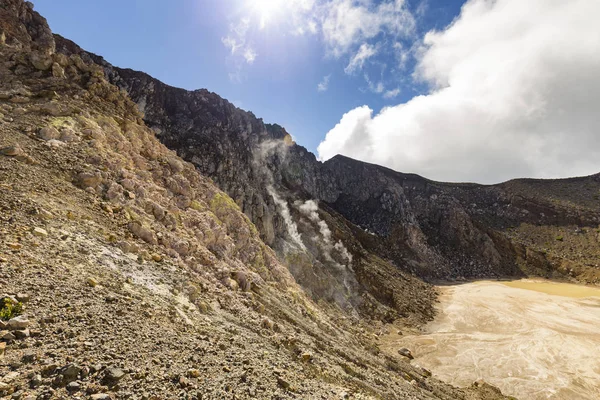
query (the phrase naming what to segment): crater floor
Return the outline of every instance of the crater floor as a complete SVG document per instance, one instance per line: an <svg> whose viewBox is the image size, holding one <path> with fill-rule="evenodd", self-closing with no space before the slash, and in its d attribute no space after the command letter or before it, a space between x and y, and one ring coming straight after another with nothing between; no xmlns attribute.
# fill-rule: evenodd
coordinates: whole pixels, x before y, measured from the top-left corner
<svg viewBox="0 0 600 400"><path fill-rule="evenodd" d="M523 280L511 282L479 282L439 288L441 292L438 317L426 327L423 334L399 336L393 333L384 339L383 351L395 352L402 347L410 348L415 358L413 362L431 370L435 376L454 385L467 386L480 378L498 387L506 394L523 399L583 400L600 398L600 360L597 353L600 343L600 289L568 284L544 281Z"/></svg>

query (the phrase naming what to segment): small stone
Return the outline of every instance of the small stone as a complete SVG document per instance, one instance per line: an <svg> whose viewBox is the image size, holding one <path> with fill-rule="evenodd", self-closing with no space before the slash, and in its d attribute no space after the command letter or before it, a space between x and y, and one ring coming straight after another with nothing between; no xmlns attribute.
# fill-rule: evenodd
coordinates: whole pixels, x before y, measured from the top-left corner
<svg viewBox="0 0 600 400"><path fill-rule="evenodd" d="M42 385L43 381L41 375L37 374L33 376L34 377L30 380L29 384L32 389L34 389Z"/></svg>
<svg viewBox="0 0 600 400"><path fill-rule="evenodd" d="M41 370L42 375L47 376L49 376L55 373L58 369L59 368L58 365L54 364L49 364L42 367L42 372Z"/></svg>
<svg viewBox="0 0 600 400"><path fill-rule="evenodd" d="M196 378L200 377L201 374L199 370L197 369L189 369L187 372L188 377L192 378Z"/></svg>
<svg viewBox="0 0 600 400"><path fill-rule="evenodd" d="M44 229L37 227L32 230L33 235L39 237L46 237L48 236L48 232Z"/></svg>
<svg viewBox="0 0 600 400"><path fill-rule="evenodd" d="M92 400L111 400L111 396L109 394L105 394L101 393L99 394L95 394L90 397L91 399Z"/></svg>
<svg viewBox="0 0 600 400"><path fill-rule="evenodd" d="M23 293L19 293L16 295L16 299L18 302L25 303L26 303L30 301L30 295Z"/></svg>
<svg viewBox="0 0 600 400"><path fill-rule="evenodd" d="M69 392L76 392L80 390L81 389L81 385L77 382L70 382L66 387Z"/></svg>
<svg viewBox="0 0 600 400"><path fill-rule="evenodd" d="M9 101L12 103L17 104L23 104L28 103L30 102L30 98L26 96L12 96ZM12 122L13 120L12 118L8 121Z"/></svg>
<svg viewBox="0 0 600 400"><path fill-rule="evenodd" d="M26 318L23 316L18 316L8 321L7 326L9 330L22 330L26 329L30 325L30 321Z"/></svg>
<svg viewBox="0 0 600 400"><path fill-rule="evenodd" d="M311 360L312 359L312 355L309 353L306 352L301 355L301 359L303 362L307 362Z"/></svg>
<svg viewBox="0 0 600 400"><path fill-rule="evenodd" d="M69 364L61 369L60 371L60 375L62 375L64 383L69 383L73 381L77 380L78 376L81 371L80 367L74 364Z"/></svg>
<svg viewBox="0 0 600 400"><path fill-rule="evenodd" d="M162 260L162 256L158 254L157 255L156 253L152 255L152 257L153 261L157 262L161 262Z"/></svg>
<svg viewBox="0 0 600 400"><path fill-rule="evenodd" d="M234 280L229 278L227 281L227 285L232 291L236 291L239 289L239 285L238 285L237 281Z"/></svg>
<svg viewBox="0 0 600 400"><path fill-rule="evenodd" d="M18 372L14 371L6 374L2 379L2 381L9 384L13 382L18 378L20 374Z"/></svg>
<svg viewBox="0 0 600 400"><path fill-rule="evenodd" d="M9 243L8 245L11 249L16 250L21 250L23 246L19 243Z"/></svg>
<svg viewBox="0 0 600 400"><path fill-rule="evenodd" d="M0 382L0 394L4 394L9 392L10 391L12 387L8 384L3 382Z"/></svg>
<svg viewBox="0 0 600 400"><path fill-rule="evenodd" d="M87 284L91 287L95 287L99 284L97 280L91 277L87 279Z"/></svg>
<svg viewBox="0 0 600 400"><path fill-rule="evenodd" d="M209 305L204 301L200 301L198 304L198 309L203 313L208 313L210 309Z"/></svg>
<svg viewBox="0 0 600 400"><path fill-rule="evenodd" d="M37 355L35 353L31 352L28 352L24 354L21 359L23 363L33 363L37 359Z"/></svg>
<svg viewBox="0 0 600 400"><path fill-rule="evenodd" d="M188 379L183 376L180 376L179 379L179 385L183 388L188 387L190 385Z"/></svg>
<svg viewBox="0 0 600 400"><path fill-rule="evenodd" d="M2 342L0 342L0 359L4 358L6 346L6 343Z"/></svg>
<svg viewBox="0 0 600 400"><path fill-rule="evenodd" d="M107 384L107 386L113 386L117 384L124 378L126 374L123 370L119 368L112 367L107 369L106 369L103 380L103 383Z"/></svg>
<svg viewBox="0 0 600 400"><path fill-rule="evenodd" d="M272 330L274 326L274 322L267 318L264 318L262 321L261 326L266 329Z"/></svg>
<svg viewBox="0 0 600 400"><path fill-rule="evenodd" d="M398 350L398 353L403 356L409 359L414 359L414 357L409 349L405 348L402 348Z"/></svg>
<svg viewBox="0 0 600 400"><path fill-rule="evenodd" d="M432 375L431 371L430 371L423 367L416 365L415 367L418 373L422 376L426 378L431 377Z"/></svg>
<svg viewBox="0 0 600 400"><path fill-rule="evenodd" d="M15 335L17 339L21 340L26 339L30 337L30 333L29 329L24 329L26 330L20 330L14 331L14 335Z"/></svg>
<svg viewBox="0 0 600 400"><path fill-rule="evenodd" d="M284 389L287 390L291 387L289 386L291 386L289 382L280 377L278 377L277 380L278 385Z"/></svg>
<svg viewBox="0 0 600 400"><path fill-rule="evenodd" d="M62 148L60 147L66 146L66 143L60 140L54 139L49 139L45 144L47 147L52 148Z"/></svg>
<svg viewBox="0 0 600 400"><path fill-rule="evenodd" d="M16 340L16 336L12 333L8 331L0 331L0 341L3 341L7 342L11 341Z"/></svg>

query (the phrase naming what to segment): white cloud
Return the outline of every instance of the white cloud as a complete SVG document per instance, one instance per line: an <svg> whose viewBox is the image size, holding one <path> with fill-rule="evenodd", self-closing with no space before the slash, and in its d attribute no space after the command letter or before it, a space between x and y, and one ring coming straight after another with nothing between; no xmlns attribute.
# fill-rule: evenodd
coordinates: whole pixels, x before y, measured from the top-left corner
<svg viewBox="0 0 600 400"><path fill-rule="evenodd" d="M237 39L230 37L232 36L228 36L223 38L222 37L222 42L225 47L229 50L232 55L235 54L239 47L239 45L236 40Z"/></svg>
<svg viewBox="0 0 600 400"><path fill-rule="evenodd" d="M429 0L421 0L421 1L417 7L415 13L419 18L423 18L427 13L429 10Z"/></svg>
<svg viewBox="0 0 600 400"><path fill-rule="evenodd" d="M395 54L397 61L397 65L400 70L404 70L409 59L411 55L411 51L404 48L404 47L401 42L396 42L393 46L393 50Z"/></svg>
<svg viewBox="0 0 600 400"><path fill-rule="evenodd" d="M231 64L233 65L232 70L228 72L230 82L239 83L242 81L242 65L244 61L248 64L253 64L257 57L257 53L249 42L247 38L248 33L251 26L251 20L247 16L239 20L237 24L231 24L229 28L229 34L221 39L221 43L229 50Z"/></svg>
<svg viewBox="0 0 600 400"><path fill-rule="evenodd" d="M396 97L400 94L401 90L398 88L394 88L396 89L388 90L383 94L383 97L386 99L391 99Z"/></svg>
<svg viewBox="0 0 600 400"><path fill-rule="evenodd" d="M255 60L257 56L257 54L255 50L250 47L247 47L244 52L244 58L248 64L252 64Z"/></svg>
<svg viewBox="0 0 600 400"><path fill-rule="evenodd" d="M363 43L360 47L356 53L351 59L348 65L344 70L346 74L352 74L362 69L366 61L370 58L377 54L377 48L373 45Z"/></svg>
<svg viewBox="0 0 600 400"><path fill-rule="evenodd" d="M384 83L381 81L377 82L373 82L369 77L367 73L366 75L365 73L364 78L368 86L368 90L372 92L373 93L380 94L384 93L385 89Z"/></svg>
<svg viewBox="0 0 600 400"><path fill-rule="evenodd" d="M596 20L600 12L600 2L587 0L469 0L463 7L461 14L446 30L426 34L419 52L419 62L413 77L429 84L432 92L393 107L385 108L375 115L369 107L365 106L349 111L329 133L318 149L320 159L327 159L339 153L407 172L416 172L437 180L466 180L490 183L521 176L544 177L562 177L595 173L600 170L600 50L600 28Z"/></svg>
<svg viewBox="0 0 600 400"><path fill-rule="evenodd" d="M383 31L392 36L405 37L414 34L415 24L414 18L407 8L404 0L392 0L375 5L371 0L334 0L325 4L322 20L323 37L330 53L337 58L351 51L357 45L374 38Z"/></svg>
<svg viewBox="0 0 600 400"><path fill-rule="evenodd" d="M317 86L317 90L320 92L324 92L328 90L331 75L328 75L323 78L323 79Z"/></svg>
<svg viewBox="0 0 600 400"><path fill-rule="evenodd" d="M241 70L244 63L253 64L258 57L253 44L268 39L265 35L276 35L281 38L314 35L322 39L326 55L349 60L345 70L350 75L362 69L367 59L394 51L393 44L403 39L414 38L415 30L415 20L404 0L269 0L261 0L261 2L249 2L243 10L242 17L230 26L227 34L221 40L230 53L229 60L236 70Z"/></svg>

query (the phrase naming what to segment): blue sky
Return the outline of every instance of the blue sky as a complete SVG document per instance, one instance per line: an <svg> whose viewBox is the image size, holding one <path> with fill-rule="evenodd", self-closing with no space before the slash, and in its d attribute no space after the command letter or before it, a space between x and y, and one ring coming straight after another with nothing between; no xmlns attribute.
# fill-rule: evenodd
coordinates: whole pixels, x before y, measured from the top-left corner
<svg viewBox="0 0 600 400"><path fill-rule="evenodd" d="M179 0L169 2L154 0L36 0L36 9L48 19L52 29L116 65L144 71L170 85L190 89L207 88L271 123L283 124L294 137L323 161L340 154L400 171L417 173L435 180L495 183L518 177L553 178L586 175L600 172L600 50L599 1L581 0Z"/></svg>
<svg viewBox="0 0 600 400"><path fill-rule="evenodd" d="M284 10L279 10L261 26L262 9L254 7L253 0L182 0L167 2L155 0L101 1L63 0L37 0L35 8L47 18L53 31L74 41L87 50L103 56L112 64L144 71L168 84L188 89L207 88L261 117L267 122L276 122L286 127L300 143L315 152L319 143L347 111L359 106L368 105L375 110L407 100L424 89L413 83L411 77L411 59L404 70L390 71L397 62L397 53L386 48L361 70L351 75L345 72L354 50L336 57L330 54L322 34L295 35L291 31L294 27L282 22L292 17ZM462 1L431 0L426 3L408 3L406 7L418 20L413 36L400 39L407 47L430 29L443 28L458 15ZM230 28L245 18L251 18L250 37L257 56L252 64L234 58L222 41L230 34ZM386 90L401 89L399 96L386 99L382 93L372 93L365 78L366 73L375 87L383 76L386 80ZM329 75L328 91L318 91L317 86ZM369 7L377 7L377 1Z"/></svg>

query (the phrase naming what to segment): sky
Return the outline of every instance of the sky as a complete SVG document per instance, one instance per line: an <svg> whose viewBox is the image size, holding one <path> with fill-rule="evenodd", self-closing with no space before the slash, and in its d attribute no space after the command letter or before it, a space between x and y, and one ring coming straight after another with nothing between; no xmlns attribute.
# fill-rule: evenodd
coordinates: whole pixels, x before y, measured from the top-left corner
<svg viewBox="0 0 600 400"><path fill-rule="evenodd" d="M600 26L595 19L600 13L600 1L588 0L181 0L167 2L155 0L107 0L92 2L77 0L35 0L35 9L47 18L52 30L74 41L87 50L102 56L114 65L144 71L170 85L190 89L207 88L268 122L283 125L297 140L324 161L339 154L440 180L496 183L518 177L566 177L600 173Z"/></svg>

